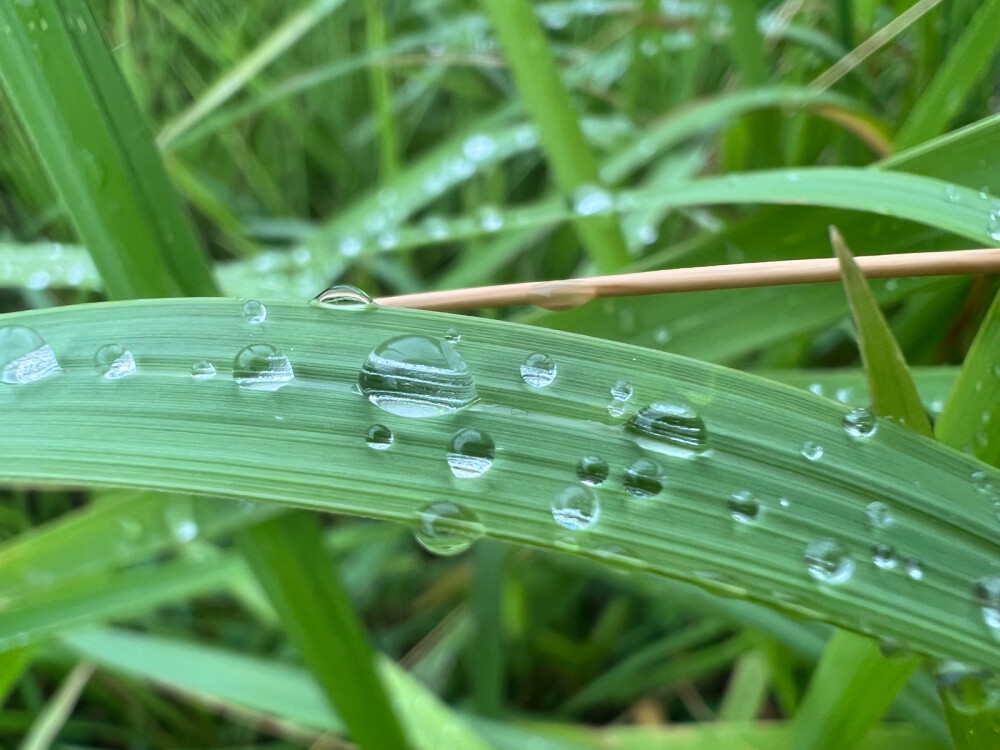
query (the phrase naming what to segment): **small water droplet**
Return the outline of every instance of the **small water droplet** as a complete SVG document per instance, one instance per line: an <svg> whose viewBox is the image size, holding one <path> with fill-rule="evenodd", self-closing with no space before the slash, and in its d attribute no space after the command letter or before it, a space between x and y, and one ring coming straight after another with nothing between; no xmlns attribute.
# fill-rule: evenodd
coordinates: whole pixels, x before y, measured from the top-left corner
<svg viewBox="0 0 1000 750"><path fill-rule="evenodd" d="M501 211L495 206L482 206L477 211L477 219L480 227L483 231L491 233L496 232L503 228L504 224L504 217Z"/></svg>
<svg viewBox="0 0 1000 750"><path fill-rule="evenodd" d="M597 456L585 456L578 462L576 470L577 476L582 483L592 486L597 486L602 484L607 478L609 474L609 466L605 460Z"/></svg>
<svg viewBox="0 0 1000 750"><path fill-rule="evenodd" d="M265 306L260 302L256 300L247 300L242 307L242 315L245 321L251 324L256 325L262 323L266 318L267 312Z"/></svg>
<svg viewBox="0 0 1000 750"><path fill-rule="evenodd" d="M897 561L893 547L883 543L878 543L871 548L872 562L878 567L882 569L892 569L896 567Z"/></svg>
<svg viewBox="0 0 1000 750"><path fill-rule="evenodd" d="M234 359L233 372L233 379L241 388L265 391L276 391L294 379L294 371L288 358L277 348L268 344L255 344L246 347L240 351Z"/></svg>
<svg viewBox="0 0 1000 750"><path fill-rule="evenodd" d="M791 502L786 498L780 498L779 501L779 505L782 507L786 508L791 506Z"/></svg>
<svg viewBox="0 0 1000 750"><path fill-rule="evenodd" d="M690 457L705 450L707 446L707 432L702 418L690 407L686 405L657 402L643 408L627 422L627 429L636 436L636 442L645 449L680 457Z"/></svg>
<svg viewBox="0 0 1000 750"><path fill-rule="evenodd" d="M463 153L465 157L473 161L478 162L484 161L492 157L498 148L493 138L486 135L479 134L471 137L466 140L463 145Z"/></svg>
<svg viewBox="0 0 1000 750"><path fill-rule="evenodd" d="M404 335L385 342L374 349L368 356L359 375L358 385L363 395L382 410L401 416L422 418L441 416L469 406L478 399L477 389L465 362L451 344L424 336Z"/></svg>
<svg viewBox="0 0 1000 750"><path fill-rule="evenodd" d="M399 246L400 242L399 234L392 230L388 230L378 234L376 241L379 249L386 251L391 250Z"/></svg>
<svg viewBox="0 0 1000 750"><path fill-rule="evenodd" d="M991 239L997 242L1000 242L1000 212L994 212L990 214L987 225L987 231Z"/></svg>
<svg viewBox="0 0 1000 750"><path fill-rule="evenodd" d="M427 505L417 513L417 526L415 530L415 540L428 551L443 556L455 555L465 551L485 532L474 512L461 505L440 499Z"/></svg>
<svg viewBox="0 0 1000 750"><path fill-rule="evenodd" d="M108 380L117 380L131 376L137 371L136 363L132 352L117 344L110 344L100 347L95 354L94 361L95 368L100 376Z"/></svg>
<svg viewBox="0 0 1000 750"><path fill-rule="evenodd" d="M393 432L386 426L379 424L373 424L368 430L365 436L365 440L368 446L375 450L386 450L391 447L394 440Z"/></svg>
<svg viewBox="0 0 1000 750"><path fill-rule="evenodd" d="M598 520L600 513L600 506L599 501L594 491L588 488L574 485L568 487L557 493L552 502L551 507L552 517L562 526L571 530L582 530L593 526Z"/></svg>
<svg viewBox="0 0 1000 750"><path fill-rule="evenodd" d="M996 638L1000 639L1000 575L987 575L977 581L973 588L973 592L980 609L984 622Z"/></svg>
<svg viewBox="0 0 1000 750"><path fill-rule="evenodd" d="M492 438L484 431L471 427L462 429L454 434L450 442L447 457L448 464L454 476L465 479L478 478L489 470L493 466L495 455L495 444Z"/></svg>
<svg viewBox="0 0 1000 750"><path fill-rule="evenodd" d="M961 201L961 193L955 185L951 184L947 184L944 189L944 194L946 199L949 203L956 204Z"/></svg>
<svg viewBox="0 0 1000 750"><path fill-rule="evenodd" d="M614 201L612 195L602 187L587 184L580 186L573 194L573 210L577 215L582 216L607 215L611 213L614 207Z"/></svg>
<svg viewBox="0 0 1000 750"><path fill-rule="evenodd" d="M805 549L804 557L808 573L815 579L827 583L842 583L848 581L854 573L854 563L840 544L831 538L820 538L810 542Z"/></svg>
<svg viewBox="0 0 1000 750"><path fill-rule="evenodd" d="M848 412L844 417L842 423L844 430L849 436L857 438L866 438L875 434L877 430L878 424L875 415L868 409L864 407L858 407Z"/></svg>
<svg viewBox="0 0 1000 750"><path fill-rule="evenodd" d="M25 384L41 381L59 372L60 367L54 353L37 332L30 328L22 326L4 326L0 331L0 381L9 384Z"/></svg>
<svg viewBox="0 0 1000 750"><path fill-rule="evenodd" d="M731 517L735 520L741 523L751 523L757 520L761 513L762 507L760 502L756 496L751 492L747 491L741 491L732 495L728 502L728 509Z"/></svg>
<svg viewBox="0 0 1000 750"><path fill-rule="evenodd" d="M610 391L612 398L619 401L627 401L633 397L633 386L627 381L623 380L619 380L611 387Z"/></svg>
<svg viewBox="0 0 1000 750"><path fill-rule="evenodd" d="M819 443L812 441L807 441L802 445L801 453L805 458L811 461L816 461L822 458L824 451L823 447Z"/></svg>
<svg viewBox="0 0 1000 750"><path fill-rule="evenodd" d="M649 498L657 495L663 490L663 472L659 464L649 459L641 458L634 462L624 470L622 477L622 485L628 493L637 498Z"/></svg>
<svg viewBox="0 0 1000 750"><path fill-rule="evenodd" d="M890 508L886 503L879 501L873 501L867 505L865 512L869 523L874 527L879 529L883 529L888 527L894 523L894 517Z"/></svg>
<svg viewBox="0 0 1000 750"><path fill-rule="evenodd" d="M531 387L540 388L550 385L555 379L557 372L557 366L551 357L542 353L533 353L527 357L525 361L520 367L521 376L525 383Z"/></svg>
<svg viewBox="0 0 1000 750"><path fill-rule="evenodd" d="M191 376L196 379L203 380L213 378L216 374L216 369L213 363L207 360L199 360L192 365L190 371Z"/></svg>
<svg viewBox="0 0 1000 750"><path fill-rule="evenodd" d="M902 561L903 569L908 577L914 580L922 580L924 576L924 573L921 562L917 559L909 556Z"/></svg>
<svg viewBox="0 0 1000 750"><path fill-rule="evenodd" d="M374 304L372 299L365 291L350 285L336 285L325 290L312 299L312 303L319 306L340 309L363 309Z"/></svg>
<svg viewBox="0 0 1000 750"><path fill-rule="evenodd" d="M449 328L445 334L445 340L451 343L455 344L460 342L462 338L461 333L457 329L453 328Z"/></svg>
<svg viewBox="0 0 1000 750"><path fill-rule="evenodd" d="M935 671L935 677L938 688L949 705L959 713L966 715L975 715L994 711L1000 708L1000 681L996 674L986 669L975 669L960 662L949 660L938 665Z"/></svg>
<svg viewBox="0 0 1000 750"><path fill-rule="evenodd" d="M443 240L448 239L451 235L451 230L447 222L439 216L427 216L423 222L423 227L431 239L438 240Z"/></svg>
<svg viewBox="0 0 1000 750"><path fill-rule="evenodd" d="M194 515L192 503L189 499L182 499L167 505L164 509L164 521L172 537L181 544L193 541L198 535L199 527Z"/></svg>
<svg viewBox="0 0 1000 750"><path fill-rule="evenodd" d="M362 241L356 236L349 235L342 238L339 243L338 248L341 255L347 258L352 258L358 256L363 249Z"/></svg>

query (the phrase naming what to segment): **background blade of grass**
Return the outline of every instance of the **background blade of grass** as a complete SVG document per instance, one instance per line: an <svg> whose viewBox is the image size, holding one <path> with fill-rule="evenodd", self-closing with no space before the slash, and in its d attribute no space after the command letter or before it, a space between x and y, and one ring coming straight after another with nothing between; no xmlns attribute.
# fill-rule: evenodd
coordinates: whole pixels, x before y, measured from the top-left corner
<svg viewBox="0 0 1000 750"><path fill-rule="evenodd" d="M295 513L254 527L241 536L241 548L277 612L290 639L322 685L350 729L352 740L362 748L401 750L408 745L375 673L373 653L344 588L325 555L317 521L311 514Z"/></svg>
<svg viewBox="0 0 1000 750"><path fill-rule="evenodd" d="M607 489L600 524L578 540L579 553L627 566L638 565L696 582L708 588L773 602L776 587L785 592L780 607L909 642L917 648L992 663L996 655L971 589L994 555L993 520L981 513L979 496L970 478L978 463L889 424L881 424L875 439L858 444L841 431L842 408L813 396L727 370L612 343L487 321L399 310L336 311L272 304L264 330L267 340L292 353L297 379L276 394L242 390L226 377L228 361L251 334L234 301L218 300L110 304L8 315L3 322L31 325L41 330L66 371L58 378L0 392L10 428L0 450L0 476L9 480L137 485L270 499L403 521L442 495L469 507L492 536L545 546L564 546L546 501L575 481L571 457L599 452L619 473L645 453L606 409L608 384L625 377L634 385L637 406L659 399L697 404L711 437L715 459L699 461L670 460L662 517L648 515L615 480ZM352 391L360 364L376 344L403 333L435 336L456 324L463 335L461 350L489 407L442 420L396 420ZM866 504L878 498L895 510L894 539L924 564L924 581L889 578L865 561L869 544L856 540ZM447 440L458 426L471 424L491 432L503 458L482 482L453 486L444 456ZM806 572L802 554L811 539L838 536L856 562L850 585L822 587ZM140 374L109 390L84 364L111 333L132 343ZM560 364L558 386L541 393L527 393L517 367L531 351L545 351ZM745 529L729 518L728 497L748 489L766 506L764 520ZM398 432L397 441L385 456L365 446L363 434L377 420ZM224 377L198 384L187 375L191 359L215 360ZM822 462L808 462L799 452L807 439L825 446ZM191 435L183 445L171 437L179 428ZM773 403L785 404L781 421L773 419ZM632 550L623 556L607 551L609 544ZM765 560L758 555L761 543L773 551ZM329 346L334 323L338 331L337 346ZM791 497L790 512L776 502ZM199 451L196 465L183 457ZM72 445L74 462L62 460Z"/></svg>
<svg viewBox="0 0 1000 750"><path fill-rule="evenodd" d="M92 662L81 661L68 675L43 711L39 714L31 729L19 746L19 750L47 750L54 743L96 667Z"/></svg>

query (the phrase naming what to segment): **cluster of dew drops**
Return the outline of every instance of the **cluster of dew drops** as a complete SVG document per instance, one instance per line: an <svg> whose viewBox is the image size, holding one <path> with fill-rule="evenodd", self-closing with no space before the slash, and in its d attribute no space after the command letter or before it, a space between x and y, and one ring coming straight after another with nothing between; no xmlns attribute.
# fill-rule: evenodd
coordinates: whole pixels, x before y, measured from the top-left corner
<svg viewBox="0 0 1000 750"><path fill-rule="evenodd" d="M374 348L363 362L357 383L360 393L381 410L400 417L421 418L452 414L475 403L479 397L471 373L458 351L461 335L453 328L441 339L418 335L397 336ZM706 452L709 434L701 417L688 405L655 401L636 410L623 427L640 448L663 455L688 458ZM588 530L599 522L601 511L598 490L612 475L608 462L598 455L586 455L576 463L576 482L555 493L550 504L551 516L560 527L573 532ZM0 327L0 383L22 385L47 380L62 369L53 350L36 331L20 325ZM415 537L429 551L443 555L460 554L486 531L471 510L447 499L429 503L417 513ZM296 377L288 357L270 344L258 343L243 347L233 359L232 378L242 389L276 391ZM451 435L446 455L448 468L457 480L475 480L487 474L496 462L496 443L486 431L469 425ZM841 543L829 537L810 540L804 551L805 570L813 579L828 584L842 584L853 578L855 562ZM620 471L621 486L629 496L644 501L657 496L664 490L665 473L658 460L643 456ZM93 364L98 376L109 381L122 381L138 372L134 353L119 344L106 344L94 353ZM1000 575L987 575L975 582L974 593L987 627L1000 639ZM526 356L518 370L527 389L545 389L557 380L558 364L550 355L537 351ZM881 570L901 568L908 578L919 581L925 575L919 559L898 556L892 546L881 540L871 548L871 563ZM374 305L369 295L353 287L338 285L315 297L314 304L337 309L364 309ZM726 503L731 518L742 525L756 522L764 513L764 504L750 491L736 492ZM878 421L870 410L856 407L843 416L843 430L852 440L865 441L877 433ZM634 388L622 379L611 386L607 413L615 418L624 416ZM362 436L370 449L388 451L396 440L390 427L373 423ZM895 522L890 507L876 500L864 509L869 525L879 534ZM242 305L242 317L249 326L260 326L268 318L264 304L251 299ZM216 365L202 359L190 365L190 376L197 381L217 377ZM806 441L800 451L805 461L822 461L825 449L814 441ZM972 481L982 493L1000 489L983 472L976 472Z"/></svg>

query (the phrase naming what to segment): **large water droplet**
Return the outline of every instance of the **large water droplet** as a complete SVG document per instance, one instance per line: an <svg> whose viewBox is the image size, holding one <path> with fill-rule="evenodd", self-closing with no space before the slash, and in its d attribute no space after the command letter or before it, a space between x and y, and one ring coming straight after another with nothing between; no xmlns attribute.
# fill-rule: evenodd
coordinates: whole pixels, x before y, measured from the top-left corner
<svg viewBox="0 0 1000 750"><path fill-rule="evenodd" d="M190 370L190 373L193 378L200 380L205 380L215 377L216 373L216 369L213 363L207 360L199 360L193 364Z"/></svg>
<svg viewBox="0 0 1000 750"><path fill-rule="evenodd" d="M1000 575L988 575L977 581L973 588L973 592L981 611L984 623L999 640L1000 638Z"/></svg>
<svg viewBox="0 0 1000 750"><path fill-rule="evenodd" d="M614 207L614 201L612 195L604 188L594 185L582 185L573 194L573 211L580 216L607 215L611 213Z"/></svg>
<svg viewBox="0 0 1000 750"><path fill-rule="evenodd" d="M552 517L562 526L571 530L582 530L590 527L596 523L600 514L600 506L599 501L594 491L588 488L574 485L568 487L557 493L552 502L551 507Z"/></svg>
<svg viewBox="0 0 1000 750"><path fill-rule="evenodd" d="M741 491L732 495L728 502L728 509L731 516L734 520L743 523L751 523L757 520L761 513L762 507L760 502L756 496L750 491Z"/></svg>
<svg viewBox="0 0 1000 750"><path fill-rule="evenodd" d="M95 354L94 360L95 368L100 376L108 380L116 380L132 376L136 371L136 363L132 352L117 344L110 344L100 347Z"/></svg>
<svg viewBox="0 0 1000 750"><path fill-rule="evenodd" d="M245 321L251 324L256 325L262 323L266 318L267 313L266 308L262 303L256 300L247 300L242 307L242 315Z"/></svg>
<svg viewBox="0 0 1000 750"><path fill-rule="evenodd" d="M848 412L844 417L842 423L844 430L849 436L857 438L865 438L874 435L877 430L878 424L875 416L869 409L862 407L858 407Z"/></svg>
<svg viewBox="0 0 1000 750"><path fill-rule="evenodd" d="M311 302L319 306L341 309L362 309L374 304L372 299L365 291L350 285L336 285L325 290L316 296Z"/></svg>
<svg viewBox="0 0 1000 750"><path fill-rule="evenodd" d="M817 580L827 583L842 583L848 581L854 573L854 563L840 544L833 539L821 538L810 542L805 549L804 558L809 575Z"/></svg>
<svg viewBox="0 0 1000 750"><path fill-rule="evenodd" d="M663 473L659 464L649 459L642 458L637 460L624 470L622 478L622 485L628 493L639 498L648 498L659 494L663 488Z"/></svg>
<svg viewBox="0 0 1000 750"><path fill-rule="evenodd" d="M888 528L894 521L894 517L890 508L886 503L879 501L873 501L866 506L866 515L869 522L873 527L880 529Z"/></svg>
<svg viewBox="0 0 1000 750"><path fill-rule="evenodd" d="M1000 706L1000 681L995 673L985 669L975 669L962 663L949 660L938 665L935 676L937 684L944 698L953 709L962 714L971 715L995 711Z"/></svg>
<svg viewBox="0 0 1000 750"><path fill-rule="evenodd" d="M465 362L450 343L416 335L407 335L392 339L380 345L369 354L362 368L358 383L361 392L374 404L385 411L405 417L434 417L454 412L470 405L478 399L477 390Z"/></svg>
<svg viewBox="0 0 1000 750"><path fill-rule="evenodd" d="M30 328L22 326L4 326L0 330L0 381L9 384L24 384L36 382L50 377L59 371L60 367L52 350L37 332Z"/></svg>
<svg viewBox="0 0 1000 750"><path fill-rule="evenodd" d="M393 432L386 426L379 424L374 424L368 430L365 437L366 442L369 447L375 450L386 450L391 447L394 440Z"/></svg>
<svg viewBox="0 0 1000 750"><path fill-rule="evenodd" d="M823 447L819 443L812 441L807 441L802 445L801 453L807 460L816 461L822 458L824 451Z"/></svg>
<svg viewBox="0 0 1000 750"><path fill-rule="evenodd" d="M476 428L464 428L455 433L450 442L447 457L447 461L452 472L457 478L476 478L482 475L492 467L495 455L495 444L492 438L485 432Z"/></svg>
<svg viewBox="0 0 1000 750"><path fill-rule="evenodd" d="M533 353L527 357L525 361L520 367L521 376L525 383L531 387L540 388L550 385L556 377L558 367L551 357L542 353Z"/></svg>
<svg viewBox="0 0 1000 750"><path fill-rule="evenodd" d="M578 462L576 470L577 475L581 482L588 485L595 486L601 485L607 478L609 474L609 466L605 460L597 456L585 456Z"/></svg>
<svg viewBox="0 0 1000 750"><path fill-rule="evenodd" d="M294 379L294 371L288 358L277 348L268 344L255 344L246 347L239 352L234 360L233 371L233 378L240 387L253 390L276 391Z"/></svg>
<svg viewBox="0 0 1000 750"><path fill-rule="evenodd" d="M659 402L645 407L629 420L627 427L636 437L636 442L645 449L679 457L689 457L706 449L708 436L703 420L690 406Z"/></svg>
<svg viewBox="0 0 1000 750"><path fill-rule="evenodd" d="M892 569L896 567L897 561L895 553L892 547L883 543L878 543L871 548L872 562L878 567L882 569Z"/></svg>
<svg viewBox="0 0 1000 750"><path fill-rule="evenodd" d="M473 511L451 501L439 500L429 504L417 513L417 527L415 531L415 538L424 548L433 553L445 556L456 555L466 550L485 532Z"/></svg>

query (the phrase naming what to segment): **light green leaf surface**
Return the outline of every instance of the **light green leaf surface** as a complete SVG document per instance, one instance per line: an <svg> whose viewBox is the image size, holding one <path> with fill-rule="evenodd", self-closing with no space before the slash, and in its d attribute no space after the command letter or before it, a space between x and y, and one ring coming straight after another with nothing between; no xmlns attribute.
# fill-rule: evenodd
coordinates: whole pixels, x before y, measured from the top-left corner
<svg viewBox="0 0 1000 750"><path fill-rule="evenodd" d="M613 343L491 321L392 309L330 310L304 305L273 305L259 328L245 321L235 300L195 300L106 304L4 316L3 322L30 325L43 333L64 371L38 383L0 388L8 429L0 440L0 479L11 482L116 484L255 498L408 522L426 504L445 497L470 509L491 536L551 547L690 580L712 590L753 598L783 609L908 642L919 650L996 664L996 648L971 591L997 554L993 520L970 479L977 462L885 422L869 440L852 440L839 426L845 408L799 391L718 367ZM439 338L452 325L462 332L461 352L479 389L479 405L440 419L407 419L379 410L355 391L359 370L373 347L398 335L419 334ZM704 418L711 453L687 460L645 449L607 410L611 385L625 377L636 390L625 416L651 402L688 403ZM576 484L575 458L596 453L610 463L611 479L596 491L602 513L596 526L574 536L554 521L549 504L560 492ZM897 519L892 536L900 549L920 557L925 573L922 582L878 569L867 559L871 540L863 508L875 498L891 504ZM275 393L240 388L230 378L233 356L250 342L272 344L287 353L297 377ZM472 424L490 433L497 445L497 464L479 480L456 479L447 466L447 445L454 430ZM803 556L809 541L836 538L856 567L844 584L822 584L809 575ZM117 382L104 381L90 369L93 351L113 336L133 349L139 373ZM666 486L659 495L641 501L621 489L622 472L641 457L661 464ZM558 364L558 380L546 389L530 389L521 379L519 367L532 352L546 352ZM727 505L741 490L754 493L763 507L755 524L734 522ZM363 436L375 421L390 426L397 438L389 451L372 451ZM193 360L214 360L220 375L200 383L188 374ZM807 439L824 445L823 461L810 462L799 453Z"/></svg>

